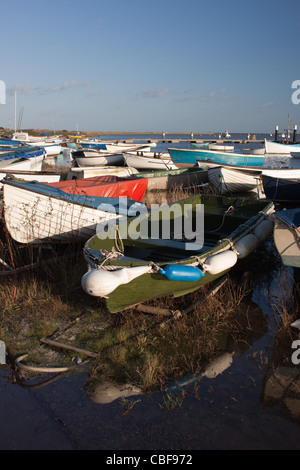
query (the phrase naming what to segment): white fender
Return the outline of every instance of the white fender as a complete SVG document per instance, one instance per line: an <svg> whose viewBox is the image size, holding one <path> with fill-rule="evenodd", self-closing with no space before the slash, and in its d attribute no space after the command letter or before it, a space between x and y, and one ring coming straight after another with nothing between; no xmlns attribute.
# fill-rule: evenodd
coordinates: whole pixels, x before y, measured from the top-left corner
<svg viewBox="0 0 300 470"><path fill-rule="evenodd" d="M117 270L111 271L107 271L103 269L94 269L90 267L88 272L82 277L81 284L84 291L88 294L92 296L99 297L106 297L118 287L123 284L127 284L132 280L146 273L152 272L152 268L148 266L137 266L139 267L127 268L121 268Z"/></svg>
<svg viewBox="0 0 300 470"><path fill-rule="evenodd" d="M234 246L234 247L238 254L238 259L242 259L250 254L258 246L259 242L258 238L253 234L247 234L238 241Z"/></svg>
<svg viewBox="0 0 300 470"><path fill-rule="evenodd" d="M207 258L204 264L205 271L213 275L218 274L232 267L236 264L238 258L236 253L230 250L229 250L211 256Z"/></svg>
<svg viewBox="0 0 300 470"><path fill-rule="evenodd" d="M257 237L259 241L263 241L265 239L271 234L273 230L274 222L271 218L263 220L253 231L253 234Z"/></svg>
<svg viewBox="0 0 300 470"><path fill-rule="evenodd" d="M239 240L235 245L235 249L238 253L238 259L242 259L249 255L253 251L257 248L257 246L271 234L273 229L273 221L269 219L265 219L259 224L257 226L253 231L253 232L246 235Z"/></svg>

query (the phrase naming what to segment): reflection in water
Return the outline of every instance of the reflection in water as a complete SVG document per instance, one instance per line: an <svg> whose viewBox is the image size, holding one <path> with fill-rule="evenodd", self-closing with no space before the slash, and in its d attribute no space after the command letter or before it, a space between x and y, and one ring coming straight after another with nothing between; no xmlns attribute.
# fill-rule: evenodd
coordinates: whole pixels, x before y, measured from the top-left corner
<svg viewBox="0 0 300 470"><path fill-rule="evenodd" d="M125 398L142 394L141 389L131 384L124 384L120 385L105 381L106 382L94 383L87 387L87 394L90 399L95 403L102 404L106 404L111 403L116 400L121 398Z"/></svg>
<svg viewBox="0 0 300 470"><path fill-rule="evenodd" d="M300 379L299 352L296 352L300 345L299 336L299 320L292 322L290 319L299 317L299 310L298 306L299 298L299 292L297 284L297 277L298 273L294 273L292 268L282 267L280 269L280 275L277 276L277 285L273 281L273 308L275 315L278 319L279 328L275 336L271 358L262 387L261 402L264 407L270 411L294 422L300 425Z"/></svg>
<svg viewBox="0 0 300 470"><path fill-rule="evenodd" d="M263 388L262 403L265 407L273 412L283 416L294 421L298 424L300 424L300 370L294 367L280 366L275 367L271 364L266 375Z"/></svg>
<svg viewBox="0 0 300 470"><path fill-rule="evenodd" d="M231 366L233 362L234 353L225 352L218 355L206 366L201 374L194 376L188 376L175 383L171 383L167 388L168 391L175 392L185 388L198 382L205 377L209 379L215 378L221 374Z"/></svg>

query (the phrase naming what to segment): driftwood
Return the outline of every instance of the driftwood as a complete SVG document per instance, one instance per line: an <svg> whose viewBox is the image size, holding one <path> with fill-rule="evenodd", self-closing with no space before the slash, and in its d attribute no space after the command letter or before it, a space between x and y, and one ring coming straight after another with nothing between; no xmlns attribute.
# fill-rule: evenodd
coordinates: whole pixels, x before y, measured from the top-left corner
<svg viewBox="0 0 300 470"><path fill-rule="evenodd" d="M41 340L40 338L40 342L47 345L62 349L70 350L94 359L99 357L99 354L95 353L85 350L78 348L65 344L50 340L42 338Z"/></svg>
<svg viewBox="0 0 300 470"><path fill-rule="evenodd" d="M145 313L155 314L167 316L171 316L172 314L172 312L171 311L167 309L149 306L143 305L144 304L139 304L134 307L137 311Z"/></svg>
<svg viewBox="0 0 300 470"><path fill-rule="evenodd" d="M6 264L4 265L10 270L8 271L0 271L0 277L11 276L12 276L18 273L30 270L32 269L32 270L36 269L39 265L39 263L35 263L33 264L32 264L20 267L15 269ZM3 264L5 263L0 263Z"/></svg>
<svg viewBox="0 0 300 470"><path fill-rule="evenodd" d="M0 277L11 276L24 271L33 270L37 269L44 264L50 264L57 261L57 258L51 258L47 260L42 260L41 256L41 252L39 252L38 258L37 262L15 268L12 267L8 265L5 261L0 258L0 264L2 264L10 271L0 271ZM64 258L68 259L73 257L75 255L71 254L65 255L65 254L61 256L60 255L60 259Z"/></svg>

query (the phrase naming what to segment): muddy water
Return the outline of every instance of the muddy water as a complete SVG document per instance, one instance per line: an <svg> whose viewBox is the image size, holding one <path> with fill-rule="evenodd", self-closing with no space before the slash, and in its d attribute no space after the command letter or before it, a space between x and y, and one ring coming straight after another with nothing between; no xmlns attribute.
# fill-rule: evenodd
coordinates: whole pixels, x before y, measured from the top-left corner
<svg viewBox="0 0 300 470"><path fill-rule="evenodd" d="M0 414L1 418L0 449L63 449L82 450L86 449L111 450L161 450L244 449L300 449L300 428L293 417L274 408L263 406L264 383L272 350L276 325L273 306L281 301L282 295L289 299L291 292L289 288L280 289L281 268L277 268L266 279L254 278L253 301L262 308L262 313L269 318L268 329L249 346L236 352L231 366L215 378L204 377L186 388L187 393L181 406L170 410L166 406L166 393L135 396L129 399L133 406L130 411L119 398L108 404L95 403L84 390L88 377L84 371L69 375L63 375L42 387L27 387L12 380L13 376L8 366L0 366Z"/></svg>

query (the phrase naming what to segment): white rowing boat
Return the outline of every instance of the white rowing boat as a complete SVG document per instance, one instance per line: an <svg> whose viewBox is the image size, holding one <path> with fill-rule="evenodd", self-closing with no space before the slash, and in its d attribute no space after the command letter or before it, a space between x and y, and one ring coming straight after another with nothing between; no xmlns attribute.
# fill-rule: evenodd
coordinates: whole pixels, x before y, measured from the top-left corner
<svg viewBox="0 0 300 470"><path fill-rule="evenodd" d="M15 241L25 244L29 243L38 244L48 242L59 242L84 241L96 234L96 230L103 226L105 227L108 221L125 218L131 210L130 214L136 215L136 212L145 207L143 203L124 198L99 197L77 194L71 194L52 186L35 182L29 182L13 179L3 179L3 204L5 224L9 234Z"/></svg>
<svg viewBox="0 0 300 470"><path fill-rule="evenodd" d="M162 170L175 169L177 168L172 161L168 152L155 152L137 151L135 152L124 152L123 155L125 162L128 167L137 169L138 170Z"/></svg>

